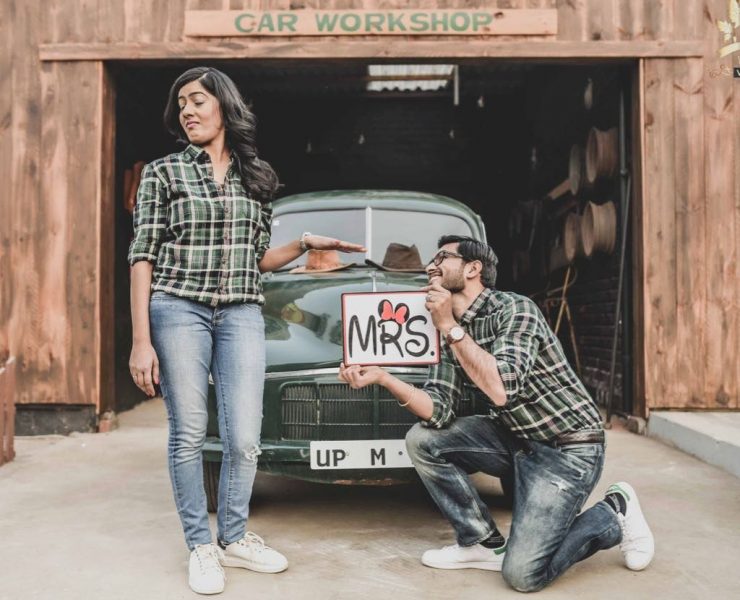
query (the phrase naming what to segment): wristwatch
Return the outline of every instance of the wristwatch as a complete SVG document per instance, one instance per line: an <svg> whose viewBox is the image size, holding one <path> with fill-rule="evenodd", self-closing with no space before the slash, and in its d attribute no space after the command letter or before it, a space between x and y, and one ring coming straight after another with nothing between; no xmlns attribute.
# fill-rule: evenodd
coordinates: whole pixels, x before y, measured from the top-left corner
<svg viewBox="0 0 740 600"><path fill-rule="evenodd" d="M448 345L452 345L460 341L464 338L466 333L464 329L460 326L456 325L449 330L446 335L446 340Z"/></svg>
<svg viewBox="0 0 740 600"><path fill-rule="evenodd" d="M305 240L306 237L312 235L310 232L303 232L299 240L300 247L303 252L305 252L310 249L309 248Z"/></svg>

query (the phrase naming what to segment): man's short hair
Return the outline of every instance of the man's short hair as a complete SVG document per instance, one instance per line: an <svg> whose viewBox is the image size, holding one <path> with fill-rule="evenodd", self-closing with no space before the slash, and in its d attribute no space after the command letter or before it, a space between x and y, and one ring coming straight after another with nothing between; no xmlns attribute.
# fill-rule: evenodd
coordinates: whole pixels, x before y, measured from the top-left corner
<svg viewBox="0 0 740 600"><path fill-rule="evenodd" d="M476 260L482 262L481 281L485 287L493 289L497 278L497 271L498 259L492 248L487 244L468 236L452 235L444 235L438 241L438 248L451 243L458 243L458 253L462 255L463 259L468 262Z"/></svg>

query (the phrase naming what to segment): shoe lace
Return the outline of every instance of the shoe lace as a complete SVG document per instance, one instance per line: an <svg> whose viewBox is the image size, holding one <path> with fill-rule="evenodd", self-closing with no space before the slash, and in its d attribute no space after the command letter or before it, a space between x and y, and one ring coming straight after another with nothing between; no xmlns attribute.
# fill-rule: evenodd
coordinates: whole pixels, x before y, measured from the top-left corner
<svg viewBox="0 0 740 600"><path fill-rule="evenodd" d="M260 553L270 549L270 547L266 545L263 539L255 533L248 531L242 539L238 540L237 544L238 543Z"/></svg>
<svg viewBox="0 0 740 600"><path fill-rule="evenodd" d="M196 546L195 553L202 573L206 573L212 570L219 572L223 574L224 572L219 560L219 556L221 552L219 548L213 544L205 544Z"/></svg>
<svg viewBox="0 0 740 600"><path fill-rule="evenodd" d="M631 526L630 521L625 516L618 514L618 520L622 529L623 537L620 546L621 550L635 550L639 548L637 542L637 535Z"/></svg>

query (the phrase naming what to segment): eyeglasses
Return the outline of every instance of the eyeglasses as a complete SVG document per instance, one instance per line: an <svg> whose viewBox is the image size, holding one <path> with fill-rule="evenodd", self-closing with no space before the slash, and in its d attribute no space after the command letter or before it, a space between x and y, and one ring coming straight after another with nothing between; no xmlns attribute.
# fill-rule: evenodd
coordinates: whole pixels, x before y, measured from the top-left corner
<svg viewBox="0 0 740 600"><path fill-rule="evenodd" d="M433 263L435 267L436 266L440 266L443 261L448 258L464 258L461 254L445 250L441 250L426 264L428 265Z"/></svg>

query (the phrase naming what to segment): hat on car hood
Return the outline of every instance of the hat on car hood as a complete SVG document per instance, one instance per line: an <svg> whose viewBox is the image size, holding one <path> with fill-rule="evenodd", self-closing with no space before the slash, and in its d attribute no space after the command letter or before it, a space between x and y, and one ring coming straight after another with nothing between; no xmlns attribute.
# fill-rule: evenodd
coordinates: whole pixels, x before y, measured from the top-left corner
<svg viewBox="0 0 740 600"><path fill-rule="evenodd" d="M365 263L385 271L404 272L424 272L425 268L421 261L419 251L415 245L408 246L400 243L392 242L387 248L381 265L369 259L365 259Z"/></svg>
<svg viewBox="0 0 740 600"><path fill-rule="evenodd" d="M344 264L340 261L338 250L325 250L309 249L306 258L306 264L295 268L289 271L289 273L307 273L305 274L330 272L348 268L354 265L354 263Z"/></svg>

